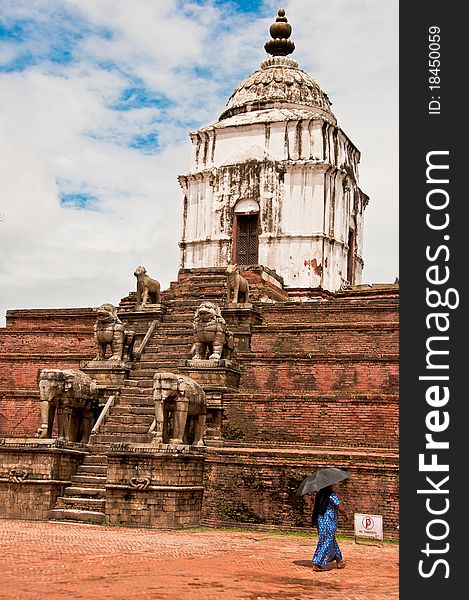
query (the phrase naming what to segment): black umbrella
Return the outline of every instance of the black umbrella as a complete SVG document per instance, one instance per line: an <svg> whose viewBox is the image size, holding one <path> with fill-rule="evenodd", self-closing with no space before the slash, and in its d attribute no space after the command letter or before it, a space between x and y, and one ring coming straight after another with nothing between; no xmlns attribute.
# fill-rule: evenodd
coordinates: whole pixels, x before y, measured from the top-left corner
<svg viewBox="0 0 469 600"><path fill-rule="evenodd" d="M321 489L339 482L349 477L349 474L345 471L341 469L332 467L323 468L308 476L302 481L295 493L296 496L301 496L311 492L316 492Z"/></svg>

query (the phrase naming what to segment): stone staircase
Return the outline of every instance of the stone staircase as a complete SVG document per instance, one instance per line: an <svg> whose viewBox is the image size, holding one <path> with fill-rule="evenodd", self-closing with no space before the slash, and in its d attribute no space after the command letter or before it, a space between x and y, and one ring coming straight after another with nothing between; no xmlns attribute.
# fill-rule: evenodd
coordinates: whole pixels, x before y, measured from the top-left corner
<svg viewBox="0 0 469 600"><path fill-rule="evenodd" d="M196 278L189 278L181 284L173 284L163 297L167 310L145 347L139 359L134 365L129 378L125 380L115 403L98 432L91 435L88 447L90 453L72 478L72 486L65 489L64 495L57 499L56 507L48 513L51 520L65 520L92 523L106 523L105 509L107 462L106 454L112 444L121 443L144 444L150 441L149 433L155 414L153 395L153 377L156 370L163 371L178 372L178 364L183 360L189 358L193 340L192 318L196 309L202 299L208 299L223 306L225 277L221 269L219 273L207 272ZM132 294L121 302L121 307L133 309L134 303ZM125 311L121 317L125 319Z"/></svg>
<svg viewBox="0 0 469 600"><path fill-rule="evenodd" d="M49 520L67 520L90 523L106 523L105 506L105 489L107 465L105 454L91 453L85 457L83 464L78 467L77 474L71 477L72 485L65 489L65 495L58 498L54 509L49 511Z"/></svg>

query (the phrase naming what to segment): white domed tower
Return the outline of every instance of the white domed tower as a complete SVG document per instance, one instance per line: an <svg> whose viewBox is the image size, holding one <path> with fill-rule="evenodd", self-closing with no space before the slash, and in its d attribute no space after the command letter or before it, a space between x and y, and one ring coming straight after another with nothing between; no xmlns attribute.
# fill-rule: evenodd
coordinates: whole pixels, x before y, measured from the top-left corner
<svg viewBox="0 0 469 600"><path fill-rule="evenodd" d="M358 187L358 164L361 154L337 124L329 99L312 77L286 56L295 50L290 40L291 28L282 8L270 29L272 39L265 44L265 49L271 56L236 88L218 122L189 134L194 146L189 174L178 177L184 193L183 229L181 243L181 268L222 267L232 262L246 268L250 265L261 265L277 272L283 279L286 287L300 290L318 288L335 292L345 284L360 284L363 265L362 254L363 215L369 198Z"/></svg>

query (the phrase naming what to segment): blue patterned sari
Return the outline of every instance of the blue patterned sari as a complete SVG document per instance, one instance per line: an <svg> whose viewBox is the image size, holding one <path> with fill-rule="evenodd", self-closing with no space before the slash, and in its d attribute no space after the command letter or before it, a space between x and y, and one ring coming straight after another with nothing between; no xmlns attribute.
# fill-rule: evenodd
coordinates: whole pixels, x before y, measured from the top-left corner
<svg viewBox="0 0 469 600"><path fill-rule="evenodd" d="M330 562L337 558L340 562L343 558L335 536L337 527L338 513L337 507L339 504L339 499L336 493L332 492L330 496L328 506L323 516L319 514L317 522L319 535L318 544L312 559L313 563L324 568Z"/></svg>

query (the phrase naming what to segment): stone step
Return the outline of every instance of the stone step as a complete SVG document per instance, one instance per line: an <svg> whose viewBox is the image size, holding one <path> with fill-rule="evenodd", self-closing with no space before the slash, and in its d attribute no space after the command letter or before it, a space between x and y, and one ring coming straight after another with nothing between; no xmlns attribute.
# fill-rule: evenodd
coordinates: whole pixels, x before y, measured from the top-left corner
<svg viewBox="0 0 469 600"><path fill-rule="evenodd" d="M93 439L93 443L98 445L107 446L105 451L109 451L109 445L116 443L123 443L142 444L150 442L148 435L138 434L133 435L128 433L123 435L121 435L114 433L108 433L104 432L99 434L95 434Z"/></svg>
<svg viewBox="0 0 469 600"><path fill-rule="evenodd" d="M146 368L142 368L142 365L135 369L134 374L134 375L137 379L138 377L139 385L143 379L148 379L146 378L152 379L156 371L156 369Z"/></svg>
<svg viewBox="0 0 469 600"><path fill-rule="evenodd" d="M172 356L168 354L160 360L158 368L158 372L162 372L162 371L167 369L168 365L176 369L181 361L187 360L191 359L189 353L181 355L182 354L176 354Z"/></svg>
<svg viewBox="0 0 469 600"><path fill-rule="evenodd" d="M187 311L177 311L173 310L169 315L165 315L165 318L169 321L170 320L175 323L182 324L186 324L191 327L192 327L193 312L189 314ZM165 324L164 322L161 324ZM195 313L195 306L194 311Z"/></svg>
<svg viewBox="0 0 469 600"><path fill-rule="evenodd" d="M87 465L91 466L94 465L107 465L107 460L106 456L94 454L89 454L87 455L86 455L84 460L83 465Z"/></svg>
<svg viewBox="0 0 469 600"><path fill-rule="evenodd" d="M142 408L154 406L154 401L152 392L145 395L141 394L130 395L132 394L127 394L122 398L117 406L113 409L111 414L114 414L114 410L126 407L142 407Z"/></svg>
<svg viewBox="0 0 469 600"><path fill-rule="evenodd" d="M91 452L95 455L99 455L105 457L107 462L106 452L108 452L108 447L104 444L96 442L93 438L94 438L96 434L92 434L92 436L90 436L90 441L89 441L87 446L90 452Z"/></svg>
<svg viewBox="0 0 469 600"><path fill-rule="evenodd" d="M158 361L152 359L148 359L144 354L142 358L138 363L134 370L134 373L137 369L141 368L151 370L149 369L156 370L159 365ZM125 387L132 387L138 383L138 377L132 377L134 378L125 381Z"/></svg>
<svg viewBox="0 0 469 600"><path fill-rule="evenodd" d="M161 354L168 351L185 351L186 348L191 349L193 342L193 337L189 338L180 336L182 338L162 338L157 340L157 347L158 353L157 360L159 359Z"/></svg>
<svg viewBox="0 0 469 600"><path fill-rule="evenodd" d="M144 424L124 423L117 421L113 418L110 418L106 423L103 429L103 433L112 434L127 434L127 433L136 435L147 433L152 420L150 419L148 425Z"/></svg>
<svg viewBox="0 0 469 600"><path fill-rule="evenodd" d="M105 511L105 498L94 498L78 496L65 496L57 498L56 509L65 508L72 508L80 510L96 511L103 512Z"/></svg>
<svg viewBox="0 0 469 600"><path fill-rule="evenodd" d="M159 338L159 341L171 339L175 339L186 338L189 343L193 337L193 325L179 326L180 327L175 326L175 322L171 322L161 326L157 333L153 336L151 342Z"/></svg>
<svg viewBox="0 0 469 600"><path fill-rule="evenodd" d="M105 498L106 492L105 487L87 487L71 486L66 488L64 494L64 498L69 496L77 498L78 497L82 497L91 498L89 497L98 498Z"/></svg>
<svg viewBox="0 0 469 600"><path fill-rule="evenodd" d="M110 424L144 424L148 423L148 419L153 420L155 413L154 407L145 407L147 412L135 414L132 410L132 407L129 407L128 411L123 411L118 414L112 416L110 420Z"/></svg>
<svg viewBox="0 0 469 600"><path fill-rule="evenodd" d="M53 509L47 512L47 516L49 520L54 521L70 520L70 521L90 523L106 523L107 519L105 514L98 511L93 511L65 508L61 509Z"/></svg>
<svg viewBox="0 0 469 600"><path fill-rule="evenodd" d="M152 377L148 379L139 379L137 388L145 388L152 387L153 385L153 379Z"/></svg>
<svg viewBox="0 0 469 600"><path fill-rule="evenodd" d="M97 487L106 483L106 476L81 475L72 475L70 479L74 483L81 484L80 487L86 487L87 484L92 487Z"/></svg>
<svg viewBox="0 0 469 600"><path fill-rule="evenodd" d="M122 389L122 393L118 401L115 406L119 405L121 402L123 397L132 396L134 397L140 395L144 395L142 396L149 395L150 391L147 386L143 387L134 386L130 386Z"/></svg>
<svg viewBox="0 0 469 600"><path fill-rule="evenodd" d="M92 464L81 464L77 470L77 474L81 476L88 475L94 476L97 475L106 475L107 471L107 464L94 465Z"/></svg>
<svg viewBox="0 0 469 600"><path fill-rule="evenodd" d="M129 395L133 395L143 393L148 393L148 388L152 387L153 383L153 377L145 379L138 379L138 384L136 385L125 387L122 388L122 392L116 404L118 404L123 396L128 394Z"/></svg>
<svg viewBox="0 0 469 600"><path fill-rule="evenodd" d="M141 406L136 404L128 406L126 405L121 405L114 407L112 412L113 418L118 416L141 415L154 415L154 406L150 405ZM153 398L151 403L154 404Z"/></svg>

